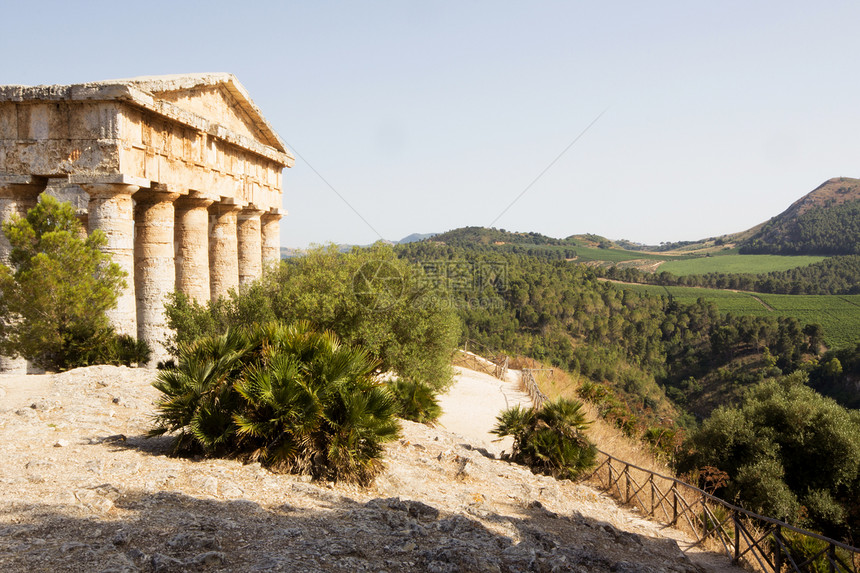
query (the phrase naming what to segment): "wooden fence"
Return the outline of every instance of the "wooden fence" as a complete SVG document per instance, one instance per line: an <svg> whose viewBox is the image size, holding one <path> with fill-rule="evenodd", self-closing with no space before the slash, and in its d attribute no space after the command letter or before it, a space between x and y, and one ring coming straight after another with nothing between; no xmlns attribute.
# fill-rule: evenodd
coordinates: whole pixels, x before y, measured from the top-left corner
<svg viewBox="0 0 860 573"><path fill-rule="evenodd" d="M522 371L522 380L524 388L531 398L536 408L540 408L548 401L548 397L540 390L535 377L535 372L542 369L524 369Z"/></svg>
<svg viewBox="0 0 860 573"><path fill-rule="evenodd" d="M749 569L771 573L793 572L802 573L836 572L845 573L860 573L860 549L848 545L812 532L806 531L775 519L759 515L729 503L685 482L635 465L598 450L604 459L590 476L599 486L624 503L636 507L644 514L664 523L690 532L696 540L690 547L709 545L725 552L735 564ZM523 369L523 383L535 406L541 408L548 398L539 388L533 370Z"/></svg>
<svg viewBox="0 0 860 573"><path fill-rule="evenodd" d="M494 353L481 344L471 340L467 340L463 349L456 352L454 358L454 364L488 374L501 380L505 380L509 367L509 357L503 353ZM470 348L479 351L483 354L492 357L488 359L469 350Z"/></svg>
<svg viewBox="0 0 860 573"><path fill-rule="evenodd" d="M778 573L789 571L801 573L826 571L852 573L860 572L860 549L768 517L759 515L729 503L683 481L628 463L599 450L599 454L605 458L591 475L604 489L623 502L638 508L641 512L666 524L688 530L697 540L691 547L700 546L708 542L725 552L735 564L759 571Z"/></svg>

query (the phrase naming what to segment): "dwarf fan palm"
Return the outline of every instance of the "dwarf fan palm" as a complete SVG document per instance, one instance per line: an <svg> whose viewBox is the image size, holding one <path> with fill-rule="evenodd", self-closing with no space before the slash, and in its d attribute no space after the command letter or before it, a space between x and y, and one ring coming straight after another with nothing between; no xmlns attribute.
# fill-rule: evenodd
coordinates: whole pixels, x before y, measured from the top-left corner
<svg viewBox="0 0 860 573"><path fill-rule="evenodd" d="M396 438L399 428L395 419L393 401L389 393L371 378L377 364L362 350L342 345L333 333L315 331L307 322L286 325L274 323L257 326L247 331L203 339L180 349L178 367L162 372L155 386L167 395L158 403L159 413L153 435L178 430L175 451L201 451L215 455L237 455L249 460L258 460L274 469L311 474L316 478L339 479L367 483L381 468L382 443Z"/></svg>
<svg viewBox="0 0 860 573"><path fill-rule="evenodd" d="M512 456L513 460L531 467L533 471L550 475L560 478L574 479L593 466L596 453L595 446L587 440L584 433L590 424L582 411L581 403L564 398L548 403L541 409L530 407L525 408L518 405L503 411L497 418L497 424L491 432L501 437L512 436L514 440Z"/></svg>

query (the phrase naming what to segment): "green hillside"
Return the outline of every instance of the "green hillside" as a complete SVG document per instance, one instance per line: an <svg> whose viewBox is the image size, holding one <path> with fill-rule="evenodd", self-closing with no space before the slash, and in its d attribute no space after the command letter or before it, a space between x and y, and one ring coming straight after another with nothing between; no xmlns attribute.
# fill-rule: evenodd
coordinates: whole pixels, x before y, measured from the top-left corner
<svg viewBox="0 0 860 573"><path fill-rule="evenodd" d="M785 295L739 292L725 290L690 287L618 284L618 288L652 295L671 297L681 304L691 304L702 298L715 304L721 313L730 313L738 315L767 316L788 316L796 318L803 324L817 323L822 326L824 342L829 348L838 349L850 347L860 342L860 295Z"/></svg>
<svg viewBox="0 0 860 573"><path fill-rule="evenodd" d="M793 204L784 212L767 222L755 233L741 244L741 252L749 254L816 255L837 255L860 254L860 179L834 178L826 182L810 193Z"/></svg>
<svg viewBox="0 0 860 573"><path fill-rule="evenodd" d="M668 261L659 267L660 272L666 271L678 276L713 273L752 273L756 274L777 271L784 271L816 263L826 259L822 256L795 256L726 254L717 256L701 257Z"/></svg>

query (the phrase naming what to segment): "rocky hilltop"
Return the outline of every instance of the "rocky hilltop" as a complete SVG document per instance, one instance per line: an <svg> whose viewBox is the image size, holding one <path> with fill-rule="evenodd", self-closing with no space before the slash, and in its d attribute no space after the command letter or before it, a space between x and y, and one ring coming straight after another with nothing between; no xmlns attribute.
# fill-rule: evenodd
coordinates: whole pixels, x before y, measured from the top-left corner
<svg viewBox="0 0 860 573"><path fill-rule="evenodd" d="M791 205L788 209L764 223L738 235L741 253L764 253L790 255L837 255L860 254L860 179L839 177L830 179Z"/></svg>
<svg viewBox="0 0 860 573"><path fill-rule="evenodd" d="M536 476L521 467L487 457L452 433L404 421L402 438L387 448L387 469L371 488L311 482L300 476L274 474L255 464L245 465L233 460L168 458L169 439L144 439L157 393L150 385L154 371L100 366L54 375L20 377L0 376L0 505L0 570L36 572L237 571L449 572L582 571L695 571L720 569L700 554L685 555L668 535L679 535L630 513L588 486Z"/></svg>

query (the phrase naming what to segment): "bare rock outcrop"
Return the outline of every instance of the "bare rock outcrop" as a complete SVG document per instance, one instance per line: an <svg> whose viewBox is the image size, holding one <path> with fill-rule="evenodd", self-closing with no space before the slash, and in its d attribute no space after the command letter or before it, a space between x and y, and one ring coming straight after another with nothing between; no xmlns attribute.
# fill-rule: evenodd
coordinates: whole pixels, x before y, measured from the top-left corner
<svg viewBox="0 0 860 573"><path fill-rule="evenodd" d="M145 439L157 392L149 385L155 375L152 371L100 366L44 377L0 378L0 570L37 572L236 571L450 572L587 571L700 571L658 525L639 518L589 487L535 475L523 468L488 457L445 430L404 422L402 439L387 447L387 469L371 488L312 482L301 476L274 474L256 464L244 465L234 460L170 458L166 454L168 438Z"/></svg>

